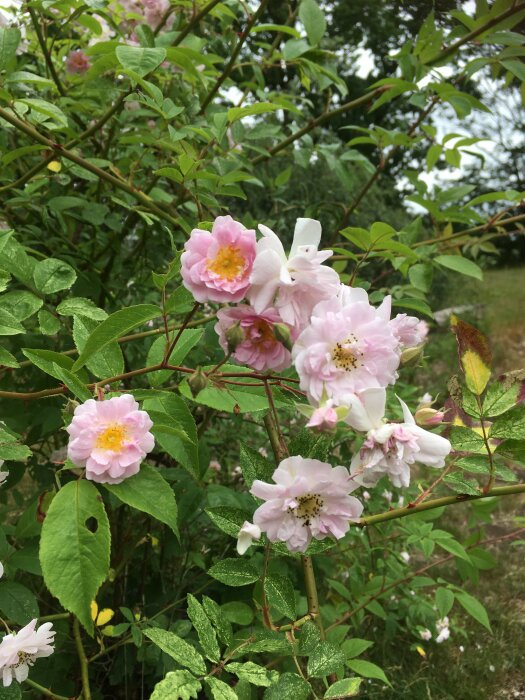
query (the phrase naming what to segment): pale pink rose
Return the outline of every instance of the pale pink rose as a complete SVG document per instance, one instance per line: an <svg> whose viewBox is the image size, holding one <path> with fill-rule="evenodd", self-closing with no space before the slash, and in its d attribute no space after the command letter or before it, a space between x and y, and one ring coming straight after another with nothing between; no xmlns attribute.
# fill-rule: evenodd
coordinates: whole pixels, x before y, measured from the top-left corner
<svg viewBox="0 0 525 700"><path fill-rule="evenodd" d="M401 348L408 348L417 346L422 344L428 332L428 327L426 323L415 317L403 313L398 315L390 321L390 325L394 334L400 343ZM421 324L425 324L427 328L427 332L422 332L422 328Z"/></svg>
<svg viewBox="0 0 525 700"><path fill-rule="evenodd" d="M291 366L291 352L274 336L273 323L283 323L279 314L274 308L269 308L260 313L255 312L254 308L245 304L234 307L224 308L218 311L217 316L218 322L215 326L215 330L219 336L219 342L224 351L228 353L228 341L226 335L227 330L239 322L240 329L244 335L244 339L236 346L233 356L239 363L246 365L258 371L274 370L281 371ZM289 330L293 336L293 329Z"/></svg>
<svg viewBox="0 0 525 700"><path fill-rule="evenodd" d="M261 536L261 531L258 526L245 520L239 532L237 542L237 552L241 555L243 555L253 543L254 540L259 540Z"/></svg>
<svg viewBox="0 0 525 700"><path fill-rule="evenodd" d="M269 484L258 480L254 481L250 492L256 497L265 501L254 513L253 521L268 538L272 542L283 541L291 552L305 552L312 538L320 540L330 536L340 540L349 529L349 521L358 521L363 509L362 505L355 497L347 495L358 487L352 480L346 468L342 466L333 467L329 464L313 459L305 459L300 456L293 456L282 461L272 475L275 484Z"/></svg>
<svg viewBox="0 0 525 700"><path fill-rule="evenodd" d="M68 447L68 457L77 466L86 468L86 478L101 483L119 484L125 479L137 473L144 458L154 447L154 437L149 431L153 424L146 411L139 410L139 405L131 395L124 394L104 401L89 400L75 409L74 416L67 430L70 435Z"/></svg>
<svg viewBox="0 0 525 700"><path fill-rule="evenodd" d="M0 644L0 671L2 675L3 686L7 687L11 685L13 678L20 683L28 679L29 667L33 666L36 659L50 656L54 650L53 646L55 633L52 629L52 623L48 622L40 626L36 630L37 618L33 620L16 633L10 633L4 636Z"/></svg>
<svg viewBox="0 0 525 700"><path fill-rule="evenodd" d="M425 628L426 629L420 630L420 637L425 641L429 641L432 637L432 633L429 629Z"/></svg>
<svg viewBox="0 0 525 700"><path fill-rule="evenodd" d="M315 409L306 427L316 428L319 432L330 432L335 430L337 426L338 416L336 409L332 407L331 402L326 402L328 403Z"/></svg>
<svg viewBox="0 0 525 700"><path fill-rule="evenodd" d="M145 22L154 30L158 27L164 16L170 7L170 3L169 0L142 0L145 9L144 16ZM168 28L173 22L173 17L170 17L166 25Z"/></svg>
<svg viewBox="0 0 525 700"><path fill-rule="evenodd" d="M91 65L89 57L80 48L69 53L66 60L66 70L72 74L80 74L84 73L89 69Z"/></svg>
<svg viewBox="0 0 525 700"><path fill-rule="evenodd" d="M384 423L386 391L379 389L371 389L351 398L349 412L346 421L355 429L368 432L360 451L353 458L351 464L351 474L358 483L366 487L374 486L385 473L395 487L408 487L410 482L410 465L417 462L436 468L444 467L446 456L450 453L451 445L447 439L425 430L417 426L413 417L404 402L399 399L403 410L404 423Z"/></svg>
<svg viewBox="0 0 525 700"><path fill-rule="evenodd" d="M255 231L246 229L239 223L233 220L231 216L216 217L211 232L198 229L194 229L185 245L185 251L181 257L181 273L184 285L193 295L197 302L213 301L218 302L239 302L245 297L250 285L250 277L256 253L256 244Z"/></svg>
<svg viewBox="0 0 525 700"><path fill-rule="evenodd" d="M313 308L318 302L336 296L339 286L339 276L333 269L322 264L332 255L332 251L318 252L321 235L321 225L317 220L299 218L296 224L292 246L287 258L281 241L273 231L264 225L258 225L263 237L257 242L257 255L251 276L251 288L247 297L258 313L271 305L276 307L284 322L300 331L306 326Z"/></svg>
<svg viewBox="0 0 525 700"><path fill-rule="evenodd" d="M400 359L399 344L388 323L390 314L390 297L386 298L379 308L374 308L360 293L358 301L345 304L336 297L319 303L313 310L310 323L296 340L291 354L300 379L300 388L307 392L310 401L317 403L324 394L343 406L351 395L372 387L384 387L395 382L397 376L396 372Z"/></svg>
<svg viewBox="0 0 525 700"><path fill-rule="evenodd" d="M220 463L216 460L211 460L209 464L209 469L218 473L220 472L222 468Z"/></svg>

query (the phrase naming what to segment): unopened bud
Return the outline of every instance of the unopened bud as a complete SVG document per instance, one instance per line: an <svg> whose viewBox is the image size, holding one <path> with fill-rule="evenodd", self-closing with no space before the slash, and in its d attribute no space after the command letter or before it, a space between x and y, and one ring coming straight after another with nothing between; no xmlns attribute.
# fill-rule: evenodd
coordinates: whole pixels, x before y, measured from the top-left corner
<svg viewBox="0 0 525 700"><path fill-rule="evenodd" d="M76 409L80 404L79 402L73 399L68 399L64 407L63 406L63 411L67 414L72 416L74 413Z"/></svg>
<svg viewBox="0 0 525 700"><path fill-rule="evenodd" d="M199 366L192 375L188 379L188 384L193 397L195 398L208 384L208 378Z"/></svg>
<svg viewBox="0 0 525 700"><path fill-rule="evenodd" d="M401 356L401 364L410 364L412 365L417 363L421 357L423 349L423 345L419 345L414 347L408 348L402 351Z"/></svg>
<svg viewBox="0 0 525 700"><path fill-rule="evenodd" d="M233 354L237 348L245 339L244 332L240 326L240 322L239 321L227 329L225 333L225 337L227 342L228 352L231 354Z"/></svg>
<svg viewBox="0 0 525 700"><path fill-rule="evenodd" d="M432 426L439 425L443 420L445 415L443 411L439 411L435 409L429 407L425 407L417 410L414 415L417 424L423 426Z"/></svg>
<svg viewBox="0 0 525 700"><path fill-rule="evenodd" d="M291 351L293 346L290 329L286 324L282 323L275 323L273 326L273 330L276 340L282 344L287 350Z"/></svg>

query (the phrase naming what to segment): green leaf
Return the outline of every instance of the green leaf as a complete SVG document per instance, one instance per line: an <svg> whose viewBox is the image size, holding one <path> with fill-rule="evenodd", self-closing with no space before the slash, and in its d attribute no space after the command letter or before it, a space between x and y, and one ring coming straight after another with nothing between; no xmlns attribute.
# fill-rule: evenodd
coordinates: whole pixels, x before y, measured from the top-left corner
<svg viewBox="0 0 525 700"><path fill-rule="evenodd" d="M245 626L250 625L253 620L254 615L251 607L245 603L238 601L231 601L233 602L222 604L221 610L227 620L228 621L234 624Z"/></svg>
<svg viewBox="0 0 525 700"><path fill-rule="evenodd" d="M64 316L76 316L85 317L97 321L102 321L106 319L108 315L105 311L97 307L94 302L87 298L78 297L74 297L62 301L56 308L57 313Z"/></svg>
<svg viewBox="0 0 525 700"><path fill-rule="evenodd" d="M175 394L165 392L160 396L144 401L143 408L147 411L156 411L166 414L168 424L176 425L182 429L187 439L183 439L179 436L160 431L156 435L156 442L172 457L176 460L195 478L199 478L200 474L197 431L195 421L183 399Z"/></svg>
<svg viewBox="0 0 525 700"><path fill-rule="evenodd" d="M126 69L132 71L142 78L157 68L166 59L166 49L162 48L144 48L129 46L117 46L115 53L120 64Z"/></svg>
<svg viewBox="0 0 525 700"><path fill-rule="evenodd" d="M321 641L315 648L309 657L307 667L308 675L317 678L324 677L335 672L344 665L345 661L344 655L339 647L329 642Z"/></svg>
<svg viewBox="0 0 525 700"><path fill-rule="evenodd" d="M352 638L354 639L345 640L342 645L342 649L347 659L354 658L361 655L365 650L373 646L374 642L373 642L359 638Z"/></svg>
<svg viewBox="0 0 525 700"><path fill-rule="evenodd" d="M436 529L432 531L430 534L431 539L433 540L441 547L452 554L470 563L470 558L463 546L449 533L443 530Z"/></svg>
<svg viewBox="0 0 525 700"><path fill-rule="evenodd" d="M326 22L323 11L320 8L316 0L301 0L299 11L299 18L305 28L310 43L313 47L318 45L326 30Z"/></svg>
<svg viewBox="0 0 525 700"><path fill-rule="evenodd" d="M514 408L498 418L493 424L490 433L490 438L503 438L520 440L525 439L525 404Z"/></svg>
<svg viewBox="0 0 525 700"><path fill-rule="evenodd" d="M289 446L290 454L295 455L300 455L305 458L316 459L322 461L326 461L329 453L332 441L332 437L327 435L303 428L291 440Z"/></svg>
<svg viewBox="0 0 525 700"><path fill-rule="evenodd" d="M275 111L283 107L282 106L271 102L259 102L254 104L243 107L238 107L230 108L227 113L228 121L231 123L248 116L253 116Z"/></svg>
<svg viewBox="0 0 525 700"><path fill-rule="evenodd" d="M268 574L264 580L264 590L268 600L269 605L291 620L296 619L295 595L294 588L289 578L274 574Z"/></svg>
<svg viewBox="0 0 525 700"><path fill-rule="evenodd" d="M419 263L410 267L408 274L411 285L417 289L424 292L429 292L432 284L433 270L432 265Z"/></svg>
<svg viewBox="0 0 525 700"><path fill-rule="evenodd" d="M143 464L138 473L126 479L119 484L103 484L106 489L124 503L150 515L169 526L176 536L179 537L177 518L177 506L174 493L171 487L154 467Z"/></svg>
<svg viewBox="0 0 525 700"><path fill-rule="evenodd" d="M11 353L1 346L0 347L0 366L14 368L18 368L19 364L15 357Z"/></svg>
<svg viewBox="0 0 525 700"><path fill-rule="evenodd" d="M251 514L245 511L227 506L217 506L219 507L207 508L205 511L212 521L220 530L233 537L237 538L241 527L245 521L251 519Z"/></svg>
<svg viewBox="0 0 525 700"><path fill-rule="evenodd" d="M470 260L458 255L440 255L434 258L435 262L443 267L460 273L464 275L469 276L482 281L483 277L483 271L477 264Z"/></svg>
<svg viewBox="0 0 525 700"><path fill-rule="evenodd" d="M237 675L240 680L244 680L253 685L263 687L267 687L276 682L279 676L278 672L269 670L255 663L249 661L244 663L230 663L225 666L225 670L230 673Z"/></svg>
<svg viewBox="0 0 525 700"><path fill-rule="evenodd" d="M55 376L66 385L71 392L81 401L84 402L93 398L92 394L82 382L78 379L79 378L67 369L55 363L54 364Z"/></svg>
<svg viewBox="0 0 525 700"><path fill-rule="evenodd" d="M40 545L40 560L45 583L51 594L56 597L64 608L75 614L89 633L93 634L93 622L91 616L91 605L99 588L109 573L110 553L110 534L109 523L100 494L93 484L85 480L77 480L64 485L52 500L43 524Z"/></svg>
<svg viewBox="0 0 525 700"><path fill-rule="evenodd" d="M138 326L144 324L148 321L161 315L159 307L148 304L143 304L121 309L112 314L98 326L95 329L89 336L79 357L73 366L72 370L77 371L86 364L91 357L102 350L106 346L113 341L126 334Z"/></svg>
<svg viewBox="0 0 525 700"><path fill-rule="evenodd" d="M264 700L306 700L310 697L312 689L309 683L304 678L294 673L286 672L281 674L277 682L273 684L264 691Z"/></svg>
<svg viewBox="0 0 525 700"><path fill-rule="evenodd" d="M220 680L210 675L209 677L205 678L205 682L209 688L214 699L215 700L238 700L237 695L233 689L223 681Z"/></svg>
<svg viewBox="0 0 525 700"><path fill-rule="evenodd" d="M208 574L220 582L233 587L248 585L255 582L259 579L259 573L251 563L241 559L227 558L220 561L214 565L208 570Z"/></svg>
<svg viewBox="0 0 525 700"><path fill-rule="evenodd" d="M490 463L487 455L483 456L484 455L474 456L475 455L461 458L455 462L455 466L465 471L473 473L488 474L490 470Z"/></svg>
<svg viewBox="0 0 525 700"><path fill-rule="evenodd" d="M218 638L226 645L230 647L233 636L231 625L224 612L216 602L207 596L203 596L202 603L206 614L216 629Z"/></svg>
<svg viewBox="0 0 525 700"><path fill-rule="evenodd" d="M191 350L200 340L204 332L204 329L186 329L182 333L170 358L170 364L175 365L181 365L187 355ZM148 352L147 361L148 366L156 365L161 363L163 359L166 347L166 338L163 336L156 339L151 346ZM173 374L173 370L159 370L161 371L148 373L148 380L153 387L158 386L167 381Z"/></svg>
<svg viewBox="0 0 525 700"><path fill-rule="evenodd" d="M517 404L520 390L520 383L516 382L508 386L500 382L495 382L489 386L483 401L483 411L485 416L490 417L498 416L512 408Z"/></svg>
<svg viewBox="0 0 525 700"><path fill-rule="evenodd" d="M22 696L21 685L17 683L12 683L9 687L0 686L0 700L21 700Z"/></svg>
<svg viewBox="0 0 525 700"><path fill-rule="evenodd" d="M368 661L356 659L347 661L346 665L357 674L366 678L371 678L380 680L391 687L391 685L383 670L375 664Z"/></svg>
<svg viewBox="0 0 525 700"><path fill-rule="evenodd" d="M101 351L93 354L86 363L86 366L93 375L99 379L106 379L120 374L124 372L124 359L120 344L116 341L112 341L103 347ZM78 351L82 352L90 335L99 326L98 322L86 317L75 316L73 322L73 338Z"/></svg>
<svg viewBox="0 0 525 700"><path fill-rule="evenodd" d="M202 686L201 681L195 678L189 671L183 670L168 672L165 678L155 685L152 695L150 696L150 700L197 700L199 692Z"/></svg>
<svg viewBox="0 0 525 700"><path fill-rule="evenodd" d="M10 581L0 581L0 610L4 618L11 620L17 624L21 625L25 625L35 618L39 616L38 604L34 595L29 589L19 583Z"/></svg>
<svg viewBox="0 0 525 700"><path fill-rule="evenodd" d="M36 264L33 272L33 279L37 290L43 294L52 294L65 289L69 289L73 285L77 278L77 274L71 266L63 261L51 257L41 261Z"/></svg>
<svg viewBox="0 0 525 700"><path fill-rule="evenodd" d="M61 321L56 316L45 309L43 309L38 312L38 321L40 329L43 335L49 335L47 336L55 335L59 332L62 326Z"/></svg>
<svg viewBox="0 0 525 700"><path fill-rule="evenodd" d="M491 632L492 632L489 619L485 608L477 599L463 591L459 592L457 591L455 595L456 599L469 615Z"/></svg>
<svg viewBox="0 0 525 700"><path fill-rule="evenodd" d="M206 672L206 665L203 657L187 642L172 632L167 631L159 628L151 628L144 630L144 635L163 651L177 661L180 665L184 666L197 675L204 675Z"/></svg>
<svg viewBox="0 0 525 700"><path fill-rule="evenodd" d="M32 349L22 348L22 353L37 367L47 374L61 381L63 381L57 372L57 366L70 371L73 365L73 360L68 356L53 351L40 349Z"/></svg>
<svg viewBox="0 0 525 700"><path fill-rule="evenodd" d="M43 306L43 300L27 290L17 290L5 293L1 297L2 307L10 313L19 321L25 320L35 314Z"/></svg>
<svg viewBox="0 0 525 700"><path fill-rule="evenodd" d="M240 441L240 465L246 485L250 489L254 480L259 479L263 481L269 482L275 469L274 465L257 451L246 445Z"/></svg>
<svg viewBox="0 0 525 700"><path fill-rule="evenodd" d="M194 627L197 632L201 646L207 658L213 662L218 662L221 656L219 646L217 640L215 631L201 603L192 595L188 593L187 598L187 610L188 616L192 622Z"/></svg>
<svg viewBox="0 0 525 700"><path fill-rule="evenodd" d="M358 694L360 686L362 682L362 678L346 678L338 681L329 687L324 694L324 699L336 699L341 698L354 697Z"/></svg>
<svg viewBox="0 0 525 700"><path fill-rule="evenodd" d="M478 433L466 427L454 426L451 430L449 437L449 439L453 447L456 451L477 452L486 453L486 447L483 437Z"/></svg>
<svg viewBox="0 0 525 700"><path fill-rule="evenodd" d="M309 620L300 628L299 645L299 653L302 655L308 655L315 649L321 640L319 629L315 622Z"/></svg>
<svg viewBox="0 0 525 700"><path fill-rule="evenodd" d="M0 426L0 459L14 461L19 461L24 460L33 454L29 448L18 441L18 437L7 431Z"/></svg>
<svg viewBox="0 0 525 700"><path fill-rule="evenodd" d="M444 481L449 487L457 493L471 495L480 495L480 489L478 483L474 480L467 480L461 475L454 473L445 475Z"/></svg>
<svg viewBox="0 0 525 700"><path fill-rule="evenodd" d="M518 59L513 59L500 61L501 65L507 70L520 80L521 82L525 82L525 66L521 60L517 58Z"/></svg>
<svg viewBox="0 0 525 700"><path fill-rule="evenodd" d="M437 609L441 619L448 615L454 603L455 598L454 594L450 589L444 588L438 588L435 592L435 601Z"/></svg>
<svg viewBox="0 0 525 700"><path fill-rule="evenodd" d="M25 329L13 315L8 311L6 309L0 308L0 336L22 334L20 333L25 333Z"/></svg>
<svg viewBox="0 0 525 700"><path fill-rule="evenodd" d="M18 28L4 27L0 27L0 72L6 69L10 61L15 57L17 48L20 42L21 37L21 33Z"/></svg>

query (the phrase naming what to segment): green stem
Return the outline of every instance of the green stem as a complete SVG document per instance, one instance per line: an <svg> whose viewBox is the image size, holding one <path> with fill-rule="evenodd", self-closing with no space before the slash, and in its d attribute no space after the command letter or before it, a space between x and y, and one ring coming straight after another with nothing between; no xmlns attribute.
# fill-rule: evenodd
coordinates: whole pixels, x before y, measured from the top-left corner
<svg viewBox="0 0 525 700"><path fill-rule="evenodd" d="M91 700L91 694L89 681L88 662L82 642L79 622L78 618L75 617L73 621L73 631L81 672L82 690L83 700Z"/></svg>
<svg viewBox="0 0 525 700"><path fill-rule="evenodd" d="M512 495L521 493L525 493L525 484L515 484L517 485L498 487L494 488L488 493L481 493L478 495L459 495L439 498L424 502L417 505L409 505L403 508L392 510L387 512L369 516L362 518L355 524L359 527L363 527L401 518L420 512L442 507L489 497Z"/></svg>
<svg viewBox="0 0 525 700"><path fill-rule="evenodd" d="M67 613L61 613L53 614L37 618L39 623L51 622L59 620L68 619L70 618L70 613L65 612Z"/></svg>
<svg viewBox="0 0 525 700"><path fill-rule="evenodd" d="M308 613L315 621L319 629L322 639L326 638L320 614L320 610L316 583L315 574L311 557L305 555L301 557L302 561L308 607Z"/></svg>
<svg viewBox="0 0 525 700"><path fill-rule="evenodd" d="M54 693L48 689L34 681L28 678L24 682L28 685L42 694L55 700L72 700L68 697L64 696Z"/></svg>

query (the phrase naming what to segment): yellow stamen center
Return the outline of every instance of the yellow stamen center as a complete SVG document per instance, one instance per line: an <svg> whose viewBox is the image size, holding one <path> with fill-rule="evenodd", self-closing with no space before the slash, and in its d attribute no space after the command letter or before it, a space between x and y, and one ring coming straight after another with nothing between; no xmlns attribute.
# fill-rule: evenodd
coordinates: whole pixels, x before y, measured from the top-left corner
<svg viewBox="0 0 525 700"><path fill-rule="evenodd" d="M292 514L297 518L303 520L303 526L310 526L311 522L311 518L317 516L320 512L324 502L320 495L321 494L306 494L296 499L299 505L294 509L289 509Z"/></svg>
<svg viewBox="0 0 525 700"><path fill-rule="evenodd" d="M229 281L234 279L242 274L246 267L246 261L240 249L233 245L228 245L220 248L215 258L214 258L207 263L207 269L211 272Z"/></svg>
<svg viewBox="0 0 525 700"><path fill-rule="evenodd" d="M98 436L96 443L96 447L102 449L115 451L116 452L121 450L127 437L127 431L125 426L117 423L112 423Z"/></svg>
<svg viewBox="0 0 525 700"><path fill-rule="evenodd" d="M348 338L341 342L336 343L332 350L332 359L337 368L349 372L361 366L362 362L360 358L363 356L363 352L359 351L355 345L358 339L351 333Z"/></svg>

